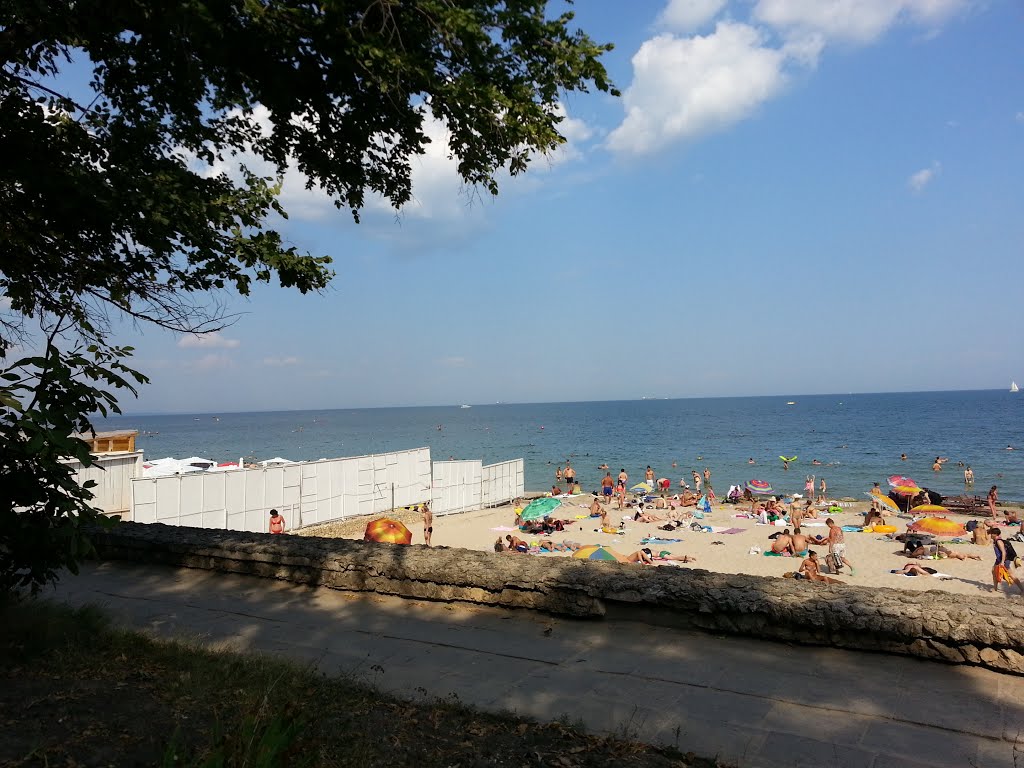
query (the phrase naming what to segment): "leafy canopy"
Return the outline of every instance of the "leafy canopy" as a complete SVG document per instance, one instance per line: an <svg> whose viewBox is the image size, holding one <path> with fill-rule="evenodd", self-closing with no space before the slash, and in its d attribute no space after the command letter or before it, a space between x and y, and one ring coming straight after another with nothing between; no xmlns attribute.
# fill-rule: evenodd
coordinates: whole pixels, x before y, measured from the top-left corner
<svg viewBox="0 0 1024 768"><path fill-rule="evenodd" d="M45 583L89 550L81 524L99 520L88 489L79 488L62 456L91 462L86 446L71 435L91 430L89 414L118 412L117 389L133 393L147 379L126 364L132 350L109 344L110 320L121 315L181 332L212 332L228 321L216 296L221 289L247 295L254 280L310 291L322 290L331 278L330 260L288 247L267 221L286 214L277 200L280 178L291 163L357 219L369 193L400 207L411 199L411 159L425 150L427 118L439 119L450 132L449 146L463 180L497 194L497 170L521 173L535 156L558 147L561 94L594 88L615 93L599 58L610 48L571 28L572 13L551 17L543 0L0 0L0 284L0 473L0 589ZM213 171L251 152L277 170L276 177ZM90 75L88 95L67 90L65 83L84 70Z"/></svg>

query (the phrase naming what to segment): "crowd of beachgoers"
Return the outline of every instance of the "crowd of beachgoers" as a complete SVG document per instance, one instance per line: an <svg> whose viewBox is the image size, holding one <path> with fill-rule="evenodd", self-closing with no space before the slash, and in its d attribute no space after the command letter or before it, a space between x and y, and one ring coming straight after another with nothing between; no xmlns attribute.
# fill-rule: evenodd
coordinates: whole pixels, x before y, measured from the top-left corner
<svg viewBox="0 0 1024 768"><path fill-rule="evenodd" d="M565 470L547 493L531 495L505 506L451 515L434 515L417 506L395 514L409 526L412 542L489 551L505 556L573 557L590 560L610 560L645 566L702 568L717 572L784 577L820 583L941 590L967 594L994 591L1015 595L1024 591L1017 578L1016 546L1024 547L1017 507L1001 504L995 487L966 514L942 506L943 498L901 476L866 485L863 499L831 499L824 481L804 494L776 494L767 483L730 484L720 497L715 492L710 471L673 489L648 472L640 483L631 484L624 469L614 476L605 466L601 486L585 492ZM306 535L328 535L360 538L366 521L351 520L299 531Z"/></svg>

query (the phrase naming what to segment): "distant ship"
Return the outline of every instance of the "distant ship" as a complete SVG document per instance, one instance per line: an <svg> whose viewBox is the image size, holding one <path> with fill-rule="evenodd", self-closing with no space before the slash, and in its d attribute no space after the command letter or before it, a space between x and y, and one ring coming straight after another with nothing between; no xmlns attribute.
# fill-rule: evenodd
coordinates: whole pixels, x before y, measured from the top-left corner
<svg viewBox="0 0 1024 768"><path fill-rule="evenodd" d="M1010 390L1008 390L1012 393L1015 393L1019 391L1019 388L1015 381L1011 381Z"/></svg>
<svg viewBox="0 0 1024 768"><path fill-rule="evenodd" d="M790 405L794 405L795 403L795 401L789 401L785 404Z"/></svg>
<svg viewBox="0 0 1024 768"><path fill-rule="evenodd" d="M459 408L466 409L471 408L472 406L467 404L463 404L459 406L461 407Z"/></svg>

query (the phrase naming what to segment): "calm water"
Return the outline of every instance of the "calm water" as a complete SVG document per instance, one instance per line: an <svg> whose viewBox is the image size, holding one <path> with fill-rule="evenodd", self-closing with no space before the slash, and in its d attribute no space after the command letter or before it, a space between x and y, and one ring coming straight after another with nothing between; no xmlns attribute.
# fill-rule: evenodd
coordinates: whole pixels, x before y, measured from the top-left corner
<svg viewBox="0 0 1024 768"><path fill-rule="evenodd" d="M632 480L640 481L647 465L676 484L693 469L711 468L717 491L752 478L769 480L779 491L801 492L807 473L826 478L830 495L857 496L896 471L944 494L964 491L962 462L974 468L976 492L984 495L992 484L999 485L1002 499L1024 499L1024 395L997 391L794 397L794 406L781 397L656 400L572 403L398 408L242 413L211 414L119 417L102 422L102 429L129 428L158 433L138 439L148 458L200 456L224 462L251 455L264 459L278 456L298 460L352 456L430 446L433 459L481 459L486 463L522 457L526 461L526 489L545 490L552 484L555 464L571 456L586 491L595 488L603 474L596 466L607 462L615 473L625 467ZM941 474L930 469L937 455L950 458ZM799 456L786 472L778 456ZM827 465L812 467L814 458Z"/></svg>

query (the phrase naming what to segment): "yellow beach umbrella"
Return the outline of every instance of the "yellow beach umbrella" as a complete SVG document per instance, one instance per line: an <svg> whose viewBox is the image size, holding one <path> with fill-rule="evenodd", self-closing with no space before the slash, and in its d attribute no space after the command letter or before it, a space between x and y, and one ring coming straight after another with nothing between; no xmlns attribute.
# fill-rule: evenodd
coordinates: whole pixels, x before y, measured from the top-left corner
<svg viewBox="0 0 1024 768"><path fill-rule="evenodd" d="M898 513L900 510L895 501L889 497L878 494L871 494L872 500L876 502L881 506L891 512Z"/></svg>

